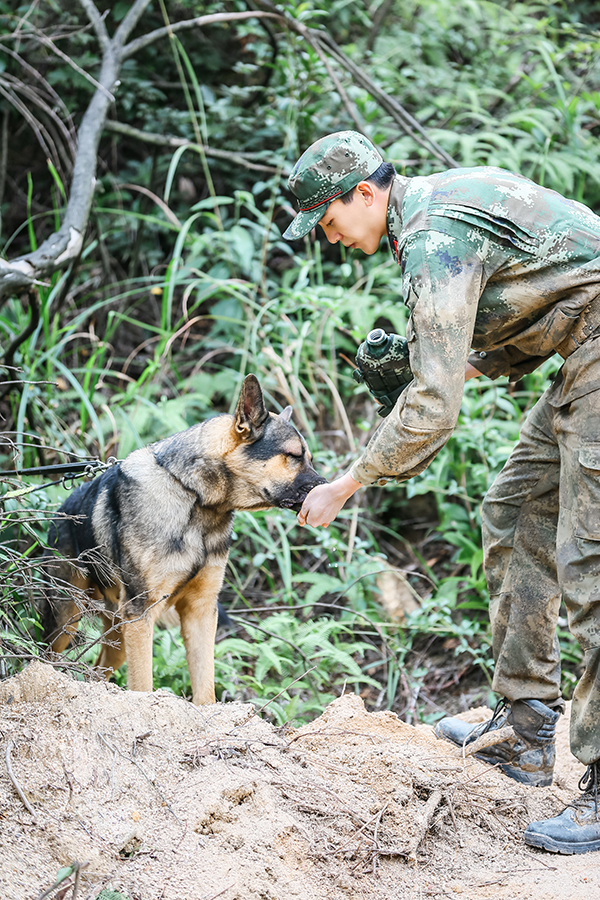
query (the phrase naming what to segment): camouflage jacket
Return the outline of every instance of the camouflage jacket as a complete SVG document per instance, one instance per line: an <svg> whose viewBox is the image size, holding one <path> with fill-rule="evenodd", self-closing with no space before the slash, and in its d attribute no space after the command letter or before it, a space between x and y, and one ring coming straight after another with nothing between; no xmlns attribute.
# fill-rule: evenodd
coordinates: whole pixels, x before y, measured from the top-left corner
<svg viewBox="0 0 600 900"><path fill-rule="evenodd" d="M451 435L460 411L466 360L491 378L505 375L515 381L548 359L568 337L580 314L600 292L600 218L583 205L541 187L527 179L498 168L480 167L452 170L426 177L395 177L388 204L387 225L390 248L403 273L403 298L410 312L406 331L414 380L371 439L362 457L353 464L349 474L363 484L410 478L424 470ZM600 367L593 373L596 385L600 383Z"/></svg>

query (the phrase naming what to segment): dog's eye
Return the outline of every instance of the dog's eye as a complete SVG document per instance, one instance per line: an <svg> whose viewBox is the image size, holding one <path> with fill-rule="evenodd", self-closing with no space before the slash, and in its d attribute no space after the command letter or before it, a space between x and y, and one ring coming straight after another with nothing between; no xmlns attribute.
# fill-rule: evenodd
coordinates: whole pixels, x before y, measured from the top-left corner
<svg viewBox="0 0 600 900"><path fill-rule="evenodd" d="M302 460L303 458L303 454L301 453L298 454L294 453L287 453L286 456L291 459Z"/></svg>

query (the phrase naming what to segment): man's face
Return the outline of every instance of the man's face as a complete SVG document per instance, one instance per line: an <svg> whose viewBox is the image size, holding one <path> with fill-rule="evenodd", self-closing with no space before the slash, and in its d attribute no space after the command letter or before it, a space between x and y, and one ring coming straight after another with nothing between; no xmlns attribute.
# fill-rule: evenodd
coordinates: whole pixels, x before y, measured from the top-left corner
<svg viewBox="0 0 600 900"><path fill-rule="evenodd" d="M381 239L386 232L387 192L372 191L370 184L363 182L356 187L351 203L345 204L339 199L332 201L325 214L319 222L329 242L334 243L340 242L350 249L359 249L369 255L373 254L378 249ZM364 184L368 184L369 190L361 190ZM382 203L382 195L385 202Z"/></svg>

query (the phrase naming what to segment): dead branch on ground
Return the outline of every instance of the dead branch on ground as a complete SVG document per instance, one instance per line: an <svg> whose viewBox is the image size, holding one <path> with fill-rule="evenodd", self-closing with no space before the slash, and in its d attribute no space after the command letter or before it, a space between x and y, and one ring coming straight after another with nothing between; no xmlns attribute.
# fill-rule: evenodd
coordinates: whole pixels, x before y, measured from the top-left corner
<svg viewBox="0 0 600 900"><path fill-rule="evenodd" d="M35 812L26 797L22 787L16 777L12 768L11 752L14 745L13 740L9 738L7 742L5 757L6 765L9 778L15 789L24 807L31 815L33 820L33 824L37 824L37 818Z"/></svg>

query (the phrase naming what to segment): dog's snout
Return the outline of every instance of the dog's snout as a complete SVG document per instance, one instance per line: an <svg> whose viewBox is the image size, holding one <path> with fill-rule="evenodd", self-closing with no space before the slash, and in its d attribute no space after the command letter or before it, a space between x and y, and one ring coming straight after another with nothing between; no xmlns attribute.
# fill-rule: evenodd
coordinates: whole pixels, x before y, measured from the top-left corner
<svg viewBox="0 0 600 900"><path fill-rule="evenodd" d="M327 483L326 479L313 470L296 479L292 485L286 486L285 495L279 498L278 505L281 507L290 509L295 512L299 512L305 499L312 490L319 485Z"/></svg>

